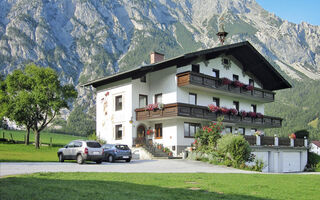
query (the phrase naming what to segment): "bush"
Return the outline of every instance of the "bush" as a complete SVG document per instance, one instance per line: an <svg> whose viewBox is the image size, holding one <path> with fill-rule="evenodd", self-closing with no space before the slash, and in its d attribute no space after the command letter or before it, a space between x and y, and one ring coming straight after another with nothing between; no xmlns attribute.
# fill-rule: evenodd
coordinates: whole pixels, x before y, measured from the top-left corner
<svg viewBox="0 0 320 200"><path fill-rule="evenodd" d="M312 171L320 171L320 156L312 152L308 152L308 157L307 168L312 169Z"/></svg>
<svg viewBox="0 0 320 200"><path fill-rule="evenodd" d="M230 165L231 162L233 166L237 167L241 164L246 162L250 160L251 150L249 144L244 138L243 136L239 135L228 134L223 136L219 139L217 141L217 150L220 156L223 157L226 164Z"/></svg>
<svg viewBox="0 0 320 200"><path fill-rule="evenodd" d="M195 135L196 140L196 144L195 144L198 151L205 153L209 153L213 151L214 151L215 147L216 147L217 141L221 136L221 131L223 130L223 126L222 122L223 118L219 118L218 121L219 122L212 122L208 125L210 126L203 126L202 128L198 129Z"/></svg>

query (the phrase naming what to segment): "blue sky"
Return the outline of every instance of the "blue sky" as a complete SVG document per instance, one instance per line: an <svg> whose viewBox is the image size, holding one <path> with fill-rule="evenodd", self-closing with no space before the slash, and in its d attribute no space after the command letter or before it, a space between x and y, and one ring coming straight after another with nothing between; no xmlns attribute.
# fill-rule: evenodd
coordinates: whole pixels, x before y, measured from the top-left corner
<svg viewBox="0 0 320 200"><path fill-rule="evenodd" d="M266 10L272 13L273 13L281 18L298 24L304 21L310 24L316 25L320 25L320 0L256 0L256 2Z"/></svg>

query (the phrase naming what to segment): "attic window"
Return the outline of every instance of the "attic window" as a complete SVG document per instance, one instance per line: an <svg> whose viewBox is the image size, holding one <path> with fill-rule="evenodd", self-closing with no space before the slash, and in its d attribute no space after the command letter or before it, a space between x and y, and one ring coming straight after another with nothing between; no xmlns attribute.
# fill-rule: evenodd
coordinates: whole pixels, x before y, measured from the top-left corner
<svg viewBox="0 0 320 200"><path fill-rule="evenodd" d="M200 65L198 64L192 64L192 72L194 72L199 73L200 71Z"/></svg>
<svg viewBox="0 0 320 200"><path fill-rule="evenodd" d="M231 65L231 63L230 59L224 57L223 59L222 57L222 63L223 67L227 69L227 70L230 69Z"/></svg>

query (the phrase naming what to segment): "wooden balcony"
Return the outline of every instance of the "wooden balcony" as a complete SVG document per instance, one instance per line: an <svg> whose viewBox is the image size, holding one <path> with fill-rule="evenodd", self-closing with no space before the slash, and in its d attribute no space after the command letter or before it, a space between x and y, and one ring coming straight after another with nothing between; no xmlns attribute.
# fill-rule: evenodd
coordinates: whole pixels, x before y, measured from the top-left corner
<svg viewBox="0 0 320 200"><path fill-rule="evenodd" d="M202 119L210 121L216 121L218 117L223 116L224 118L223 122L234 123L234 124L255 127L270 128L274 128L281 127L282 123L282 119L275 117L265 116L261 118L242 117L238 115L233 116L228 114L217 114L210 111L207 107L203 106L194 105L181 103L175 103L171 104L166 104L162 110L158 109L152 111L148 111L143 108L139 108L135 110L136 114L136 121L148 120L152 120L164 118L177 117L182 117L195 118Z"/></svg>
<svg viewBox="0 0 320 200"><path fill-rule="evenodd" d="M235 87L231 85L222 85L222 79L217 78L203 74L189 71L190 72L185 72L177 74L177 83L179 87L195 88L204 90L208 90L214 92L230 96L253 100L266 103L269 102L273 102L274 100L275 93L271 91L255 88L251 91L243 88Z"/></svg>
<svg viewBox="0 0 320 200"><path fill-rule="evenodd" d="M260 136L261 138L261 145L259 146L275 146L275 138L271 136ZM290 145L290 140L289 138L279 137L278 140L279 141L278 146L284 146L289 147ZM244 135L244 137L248 142L251 146L256 146L256 136L252 135ZM294 140L294 147L304 147L304 139L298 139L298 138Z"/></svg>

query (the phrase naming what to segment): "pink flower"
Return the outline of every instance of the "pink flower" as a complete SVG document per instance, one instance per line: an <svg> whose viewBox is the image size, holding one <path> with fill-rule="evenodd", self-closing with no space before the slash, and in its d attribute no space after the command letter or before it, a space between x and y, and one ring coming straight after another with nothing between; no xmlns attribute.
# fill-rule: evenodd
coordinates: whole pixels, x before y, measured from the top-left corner
<svg viewBox="0 0 320 200"><path fill-rule="evenodd" d="M215 112L219 111L220 108L219 107L212 104L209 104L208 107L210 111Z"/></svg>
<svg viewBox="0 0 320 200"><path fill-rule="evenodd" d="M233 85L237 87L241 87L240 88L244 87L245 84L237 80L233 82Z"/></svg>
<svg viewBox="0 0 320 200"><path fill-rule="evenodd" d="M247 85L246 88L247 90L252 91L253 91L254 87L251 85Z"/></svg>
<svg viewBox="0 0 320 200"><path fill-rule="evenodd" d="M242 117L246 117L247 116L247 112L243 110L242 111L241 109L240 114Z"/></svg>
<svg viewBox="0 0 320 200"><path fill-rule="evenodd" d="M251 112L251 110L248 114L248 116L252 117L256 117L256 113L255 112Z"/></svg>
<svg viewBox="0 0 320 200"><path fill-rule="evenodd" d="M225 85L230 85L232 82L230 79L226 78L222 78L222 84Z"/></svg>
<svg viewBox="0 0 320 200"><path fill-rule="evenodd" d="M256 116L259 118L263 118L265 116L261 113L256 113Z"/></svg>

